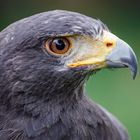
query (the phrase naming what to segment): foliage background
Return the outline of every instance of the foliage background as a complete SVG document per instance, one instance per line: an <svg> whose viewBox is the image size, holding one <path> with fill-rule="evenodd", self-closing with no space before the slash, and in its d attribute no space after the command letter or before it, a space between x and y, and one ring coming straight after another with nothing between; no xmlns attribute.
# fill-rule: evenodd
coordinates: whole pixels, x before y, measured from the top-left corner
<svg viewBox="0 0 140 140"><path fill-rule="evenodd" d="M133 0L134 1L128 0L89 0L0 0L0 30L4 29L6 26L15 21L33 14L45 11L56 9L61 9L74 11L82 13L92 17L97 18L101 20L108 25L109 29L115 34L124 40L131 45L135 52L139 61L140 57L140 6L139 1ZM91 98L103 106L111 112L118 118L120 119L122 123L126 126L131 136L132 140L140 140L140 77L139 72L135 81L133 81L129 72L127 69L121 69L119 70L103 70L92 76L88 82L86 87L89 95Z"/></svg>

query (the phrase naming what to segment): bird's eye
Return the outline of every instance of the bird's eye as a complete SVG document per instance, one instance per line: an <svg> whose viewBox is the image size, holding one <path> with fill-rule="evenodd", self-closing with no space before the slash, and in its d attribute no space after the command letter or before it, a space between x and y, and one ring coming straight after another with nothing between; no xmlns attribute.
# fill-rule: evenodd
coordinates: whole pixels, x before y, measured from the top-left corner
<svg viewBox="0 0 140 140"><path fill-rule="evenodd" d="M62 55L68 52L70 48L70 43L67 38L50 38L52 39L48 39L45 44L45 48L46 48L48 52L54 55Z"/></svg>

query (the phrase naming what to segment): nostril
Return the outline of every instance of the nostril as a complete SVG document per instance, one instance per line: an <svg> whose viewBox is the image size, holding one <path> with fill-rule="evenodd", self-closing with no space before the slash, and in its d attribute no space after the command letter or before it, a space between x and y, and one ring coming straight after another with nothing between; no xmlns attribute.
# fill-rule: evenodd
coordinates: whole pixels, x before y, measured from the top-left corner
<svg viewBox="0 0 140 140"><path fill-rule="evenodd" d="M113 43L109 42L105 44L107 45L105 46L109 47L113 46Z"/></svg>

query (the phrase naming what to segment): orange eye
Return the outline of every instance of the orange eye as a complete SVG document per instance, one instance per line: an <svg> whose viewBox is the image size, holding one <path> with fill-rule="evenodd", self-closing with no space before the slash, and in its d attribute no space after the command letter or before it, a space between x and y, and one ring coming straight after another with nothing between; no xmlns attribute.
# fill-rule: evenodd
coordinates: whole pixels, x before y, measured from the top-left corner
<svg viewBox="0 0 140 140"><path fill-rule="evenodd" d="M64 38L61 38L57 37L59 38L54 38L48 39L45 45L45 47L49 53L51 53L55 55L62 55L68 52L70 48L70 44L68 40L69 39Z"/></svg>

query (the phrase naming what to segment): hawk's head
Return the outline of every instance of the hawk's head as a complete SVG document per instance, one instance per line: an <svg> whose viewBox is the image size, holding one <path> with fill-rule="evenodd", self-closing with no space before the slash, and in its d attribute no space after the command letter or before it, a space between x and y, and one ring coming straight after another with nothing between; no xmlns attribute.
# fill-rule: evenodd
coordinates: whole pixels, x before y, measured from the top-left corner
<svg viewBox="0 0 140 140"><path fill-rule="evenodd" d="M57 10L43 13L32 16L16 22L8 27L0 33L0 63L1 67L0 72L0 78L1 96L9 93L8 98L27 95L28 96L37 95L41 97L48 97L48 98L61 95L63 96L71 94L71 93L79 88L76 87L82 86L86 78L90 73L95 72L103 68L113 68L128 67L131 71L134 79L137 72L137 62L136 57L133 51L129 46L129 45L116 36L111 33L108 29L102 22L80 14L72 12L65 11L61 11Z"/></svg>

